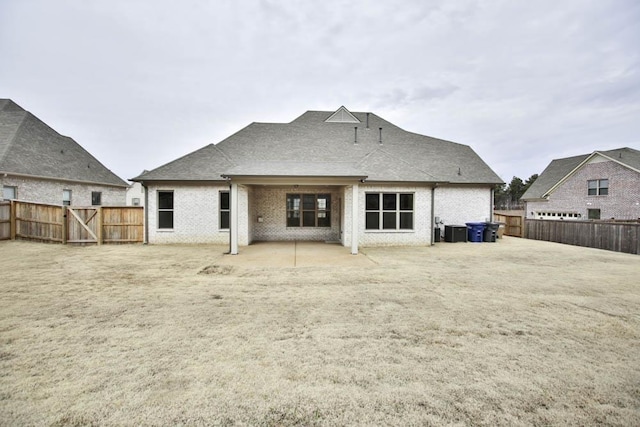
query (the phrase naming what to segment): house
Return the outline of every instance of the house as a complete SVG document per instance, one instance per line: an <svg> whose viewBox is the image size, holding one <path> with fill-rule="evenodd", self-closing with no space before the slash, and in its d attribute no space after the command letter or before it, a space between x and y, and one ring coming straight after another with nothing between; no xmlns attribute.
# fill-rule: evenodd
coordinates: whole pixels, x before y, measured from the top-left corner
<svg viewBox="0 0 640 427"><path fill-rule="evenodd" d="M126 206L144 206L144 189L140 182L134 182L127 188L126 193Z"/></svg>
<svg viewBox="0 0 640 427"><path fill-rule="evenodd" d="M532 219L573 220L602 219L640 219L640 151L627 147L605 151L594 151L593 153L553 160L521 198L526 204L526 217Z"/></svg>
<svg viewBox="0 0 640 427"><path fill-rule="evenodd" d="M3 199L15 199L52 204L85 206L94 205L124 205L127 183L114 174L71 138L61 135L28 111L26 111L10 99L0 99L0 185Z"/></svg>
<svg viewBox="0 0 640 427"><path fill-rule="evenodd" d="M339 242L357 254L359 245L428 245L432 243L436 218L447 225L490 220L492 213L493 188L502 181L470 147L406 131L372 113L352 112L341 106L337 111L309 111L289 123L253 123L217 144L212 144L132 179L145 187L147 221L146 238L149 243L198 242L229 243L231 253L238 254L238 247L257 241L310 240Z"/></svg>

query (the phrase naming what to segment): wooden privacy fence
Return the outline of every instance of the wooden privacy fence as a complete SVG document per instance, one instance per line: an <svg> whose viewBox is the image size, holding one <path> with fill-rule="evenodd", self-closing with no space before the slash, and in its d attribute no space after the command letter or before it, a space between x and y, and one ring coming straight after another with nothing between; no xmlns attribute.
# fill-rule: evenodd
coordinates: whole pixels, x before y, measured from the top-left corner
<svg viewBox="0 0 640 427"><path fill-rule="evenodd" d="M13 200L0 203L0 239L18 239L45 242L82 244L123 243L143 243L143 207L103 206L80 207L53 205Z"/></svg>
<svg viewBox="0 0 640 427"><path fill-rule="evenodd" d="M563 221L526 219L525 236L526 238L608 250L633 254L640 254L640 223L629 223L594 221Z"/></svg>
<svg viewBox="0 0 640 427"><path fill-rule="evenodd" d="M0 201L0 240L6 240L11 238L11 203L9 202Z"/></svg>
<svg viewBox="0 0 640 427"><path fill-rule="evenodd" d="M511 236L520 237L524 237L524 226L523 216L519 215L508 215L504 214L494 213L494 221L505 224L504 235Z"/></svg>

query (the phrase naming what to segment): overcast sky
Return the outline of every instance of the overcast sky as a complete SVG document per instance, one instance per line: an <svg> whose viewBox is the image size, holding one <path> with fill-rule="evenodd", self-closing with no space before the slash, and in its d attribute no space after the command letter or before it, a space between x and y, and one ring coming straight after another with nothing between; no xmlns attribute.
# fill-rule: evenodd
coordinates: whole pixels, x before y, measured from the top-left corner
<svg viewBox="0 0 640 427"><path fill-rule="evenodd" d="M10 98L62 134L73 138L124 180L229 136L252 122L290 122L307 110L335 110L342 105L352 111L370 111L409 131L470 145L505 182L541 172L552 159L626 146L640 150L640 2L636 0L551 1L507 0L302 1L264 0L172 1L0 0L0 98Z"/></svg>

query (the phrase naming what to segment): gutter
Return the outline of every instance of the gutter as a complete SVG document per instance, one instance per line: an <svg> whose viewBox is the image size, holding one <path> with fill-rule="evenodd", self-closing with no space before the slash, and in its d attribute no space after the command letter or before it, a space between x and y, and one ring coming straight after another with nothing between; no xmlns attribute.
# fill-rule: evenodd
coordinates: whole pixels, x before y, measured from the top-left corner
<svg viewBox="0 0 640 427"><path fill-rule="evenodd" d="M148 226L149 224L149 205L148 188L145 182L144 181L140 181L141 184L144 189L145 196L144 197L145 201L143 202L145 203L144 208L144 214L145 218L144 223L144 237L143 244L147 245L149 240L148 238L149 236Z"/></svg>
<svg viewBox="0 0 640 427"><path fill-rule="evenodd" d="M65 178L52 177L35 175L17 173L13 172L4 171L0 171L0 174L9 176L13 176L22 178L41 179L41 180L56 181L75 183L87 184L98 185L114 187L120 187L127 188L130 186L123 181L123 184L119 184L93 181L76 180Z"/></svg>

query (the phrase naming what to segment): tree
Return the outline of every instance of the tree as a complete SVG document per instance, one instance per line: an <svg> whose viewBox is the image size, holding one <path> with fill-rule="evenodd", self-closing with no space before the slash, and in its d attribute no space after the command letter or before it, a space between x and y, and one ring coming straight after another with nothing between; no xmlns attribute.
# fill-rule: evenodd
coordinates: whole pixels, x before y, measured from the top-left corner
<svg viewBox="0 0 640 427"><path fill-rule="evenodd" d="M494 204L497 209L506 209L521 208L519 200L526 191L535 181L538 177L538 174L533 174L524 182L518 177L514 176L508 185L505 184L497 185L494 190Z"/></svg>

